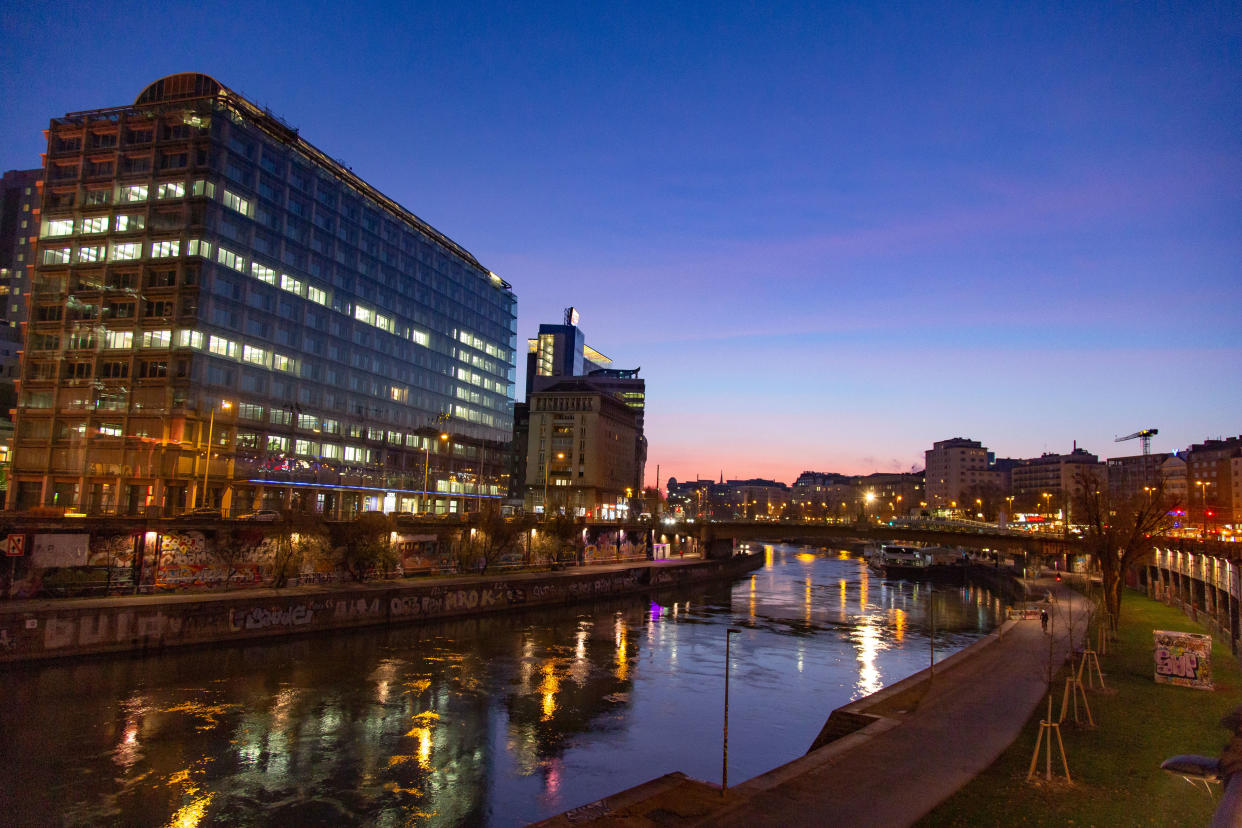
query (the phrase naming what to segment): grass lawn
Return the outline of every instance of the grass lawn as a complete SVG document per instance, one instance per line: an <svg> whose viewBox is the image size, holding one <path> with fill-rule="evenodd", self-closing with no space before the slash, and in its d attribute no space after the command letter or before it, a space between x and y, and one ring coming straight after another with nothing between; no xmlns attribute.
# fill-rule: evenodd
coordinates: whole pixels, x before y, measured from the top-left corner
<svg viewBox="0 0 1242 828"><path fill-rule="evenodd" d="M1218 724L1224 715L1242 702L1242 669L1227 648L1214 639L1212 661L1214 692L1154 683L1153 629L1202 633L1207 632L1174 609L1129 591L1123 599L1119 639L1100 660L1108 692L1087 692L1096 729L1078 728L1070 720L1060 726L1073 783L1066 786L1055 751L1053 783L1043 781L1043 747L1036 779L1025 779L1047 702L1043 703L1017 740L990 768L921 821L920 826L998 825L1011 826L1204 826L1209 822L1221 789L1213 785L1212 794L1158 768L1163 759L1187 752L1217 757L1229 736ZM1053 680L1054 717L1059 715L1065 674Z"/></svg>

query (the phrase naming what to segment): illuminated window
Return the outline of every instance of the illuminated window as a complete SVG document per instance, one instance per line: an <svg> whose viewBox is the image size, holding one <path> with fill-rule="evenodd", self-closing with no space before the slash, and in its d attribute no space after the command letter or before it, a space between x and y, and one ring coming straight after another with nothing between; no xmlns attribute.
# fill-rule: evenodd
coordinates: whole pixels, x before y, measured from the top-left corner
<svg viewBox="0 0 1242 828"><path fill-rule="evenodd" d="M253 364L266 365L267 359L267 352L260 348L254 347L246 344L243 348L243 361L248 362Z"/></svg>
<svg viewBox="0 0 1242 828"><path fill-rule="evenodd" d="M309 286L307 290L307 298L311 301L324 306L328 304L326 292L318 288L311 286Z"/></svg>
<svg viewBox="0 0 1242 828"><path fill-rule="evenodd" d="M151 253L151 258L166 258L179 256L179 241L172 240L152 242Z"/></svg>
<svg viewBox="0 0 1242 828"><path fill-rule="evenodd" d="M141 255L141 243L113 243L110 258L113 261L121 261L138 259Z"/></svg>
<svg viewBox="0 0 1242 828"><path fill-rule="evenodd" d="M368 456L368 451L365 447L349 446L344 446L344 460L347 462L359 462L363 463L367 462Z"/></svg>
<svg viewBox="0 0 1242 828"><path fill-rule="evenodd" d="M341 445L327 444L323 444L320 451L321 457L325 459L338 460L342 459L343 454Z"/></svg>
<svg viewBox="0 0 1242 828"><path fill-rule="evenodd" d="M225 206L233 210L249 217L253 215L253 207L251 202L228 190L224 190L222 200Z"/></svg>
<svg viewBox="0 0 1242 828"><path fill-rule="evenodd" d="M394 386L390 388L391 397L394 401L403 403L408 402L409 392L407 388Z"/></svg>
<svg viewBox="0 0 1242 828"><path fill-rule="evenodd" d="M286 274L281 274L281 280L280 287L285 290L300 295L304 286L302 282Z"/></svg>
<svg viewBox="0 0 1242 828"><path fill-rule="evenodd" d="M251 274L256 278L268 284L275 284L277 275L275 270L262 265L257 262L251 262Z"/></svg>
<svg viewBox="0 0 1242 828"><path fill-rule="evenodd" d="M391 317L386 316L377 313L376 315L374 324L381 329L390 333L394 332L395 322Z"/></svg>
<svg viewBox="0 0 1242 828"><path fill-rule="evenodd" d="M122 203L132 203L145 202L148 197L148 186L144 184L121 187L118 201Z"/></svg>
<svg viewBox="0 0 1242 828"><path fill-rule="evenodd" d="M410 334L410 339L416 343L425 347L428 347L429 339L427 333L416 329L411 329Z"/></svg>
<svg viewBox="0 0 1242 828"><path fill-rule="evenodd" d="M298 427L305 430L320 431L319 418L312 415L302 414L298 414Z"/></svg>
<svg viewBox="0 0 1242 828"><path fill-rule="evenodd" d="M104 343L104 348L115 349L127 349L132 347L132 343L133 331L124 331L110 330L105 332Z"/></svg>
<svg viewBox="0 0 1242 828"><path fill-rule="evenodd" d="M131 232L143 230L145 226L145 216L139 214L137 215L119 215L116 217L115 230L118 232Z"/></svg>
<svg viewBox="0 0 1242 828"><path fill-rule="evenodd" d="M295 370L295 361L284 355L276 353L272 355L272 369L280 371L289 372Z"/></svg>
<svg viewBox="0 0 1242 828"><path fill-rule="evenodd" d="M104 233L108 231L109 218L106 216L92 217L84 218L82 224L82 234L93 234Z"/></svg>
<svg viewBox="0 0 1242 828"><path fill-rule="evenodd" d="M277 435L271 435L267 435L266 446L267 450L273 452L287 452L289 445L289 438Z"/></svg>
<svg viewBox="0 0 1242 828"><path fill-rule="evenodd" d="M142 333L142 347L161 348L168 348L171 343L171 338L172 332L169 330L149 330Z"/></svg>
<svg viewBox="0 0 1242 828"><path fill-rule="evenodd" d="M213 182L202 180L196 180L193 185L192 192L194 196L201 196L214 197L215 190L215 186Z"/></svg>
<svg viewBox="0 0 1242 828"><path fill-rule="evenodd" d="M178 347L188 347L196 349L202 349L204 336L202 332L190 330L180 330L177 337Z"/></svg>
<svg viewBox="0 0 1242 828"><path fill-rule="evenodd" d="M374 324L375 315L375 311L364 306L358 305L355 306L354 317L358 320L370 324Z"/></svg>
<svg viewBox="0 0 1242 828"><path fill-rule="evenodd" d="M80 248L78 252L78 261L84 263L100 262L104 260L105 254L105 248L102 245L98 246L85 246Z"/></svg>
<svg viewBox="0 0 1242 828"><path fill-rule="evenodd" d="M62 248L58 249L44 249L42 263L46 265L68 264L70 259L70 248Z"/></svg>
<svg viewBox="0 0 1242 828"><path fill-rule="evenodd" d="M74 231L74 223L72 219L59 219L45 222L43 236L46 237L52 237L72 235Z"/></svg>
<svg viewBox="0 0 1242 828"><path fill-rule="evenodd" d="M119 424L101 424L99 428L99 434L102 436L123 436L123 430Z"/></svg>
<svg viewBox="0 0 1242 828"><path fill-rule="evenodd" d="M164 182L157 185L157 199L163 199L182 198L185 194L185 186L184 182Z"/></svg>
<svg viewBox="0 0 1242 828"><path fill-rule="evenodd" d="M238 347L236 343L226 338L212 335L208 339L208 349L211 353L235 359L237 357Z"/></svg>
<svg viewBox="0 0 1242 828"><path fill-rule="evenodd" d="M301 439L297 439L294 444L295 446L294 453L298 455L312 455L317 454L314 447L314 444L309 441Z"/></svg>
<svg viewBox="0 0 1242 828"><path fill-rule="evenodd" d="M226 266L243 273L246 271L246 260L241 256L220 246L217 250L217 261Z"/></svg>
<svg viewBox="0 0 1242 828"><path fill-rule="evenodd" d="M263 406L246 403L241 403L238 407L238 415L240 419L255 420L262 420L264 410Z"/></svg>

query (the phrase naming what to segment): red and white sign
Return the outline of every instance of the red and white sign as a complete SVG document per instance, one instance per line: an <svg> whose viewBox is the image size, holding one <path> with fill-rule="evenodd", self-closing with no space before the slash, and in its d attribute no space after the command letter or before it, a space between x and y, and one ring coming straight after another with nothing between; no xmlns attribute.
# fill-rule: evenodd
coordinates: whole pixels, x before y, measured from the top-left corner
<svg viewBox="0 0 1242 828"><path fill-rule="evenodd" d="M26 536L22 534L8 535L4 543L5 555L11 557L24 556Z"/></svg>

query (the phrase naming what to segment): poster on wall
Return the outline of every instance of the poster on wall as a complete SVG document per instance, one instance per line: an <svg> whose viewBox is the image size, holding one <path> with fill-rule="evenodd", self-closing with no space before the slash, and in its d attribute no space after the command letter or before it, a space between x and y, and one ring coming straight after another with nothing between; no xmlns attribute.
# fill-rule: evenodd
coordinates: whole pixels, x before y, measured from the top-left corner
<svg viewBox="0 0 1242 828"><path fill-rule="evenodd" d="M67 567L87 565L88 559L90 535L86 534L35 534L31 559L33 565L37 567Z"/></svg>
<svg viewBox="0 0 1242 828"><path fill-rule="evenodd" d="M1211 651L1212 639L1210 635L1171 631L1154 631L1155 682L1209 690L1214 689L1211 668Z"/></svg>

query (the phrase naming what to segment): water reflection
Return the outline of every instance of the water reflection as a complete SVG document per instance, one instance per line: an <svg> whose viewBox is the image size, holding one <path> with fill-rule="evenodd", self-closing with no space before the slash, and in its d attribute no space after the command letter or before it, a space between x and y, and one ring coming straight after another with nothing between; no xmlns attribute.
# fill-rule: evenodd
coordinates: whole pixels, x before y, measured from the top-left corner
<svg viewBox="0 0 1242 828"><path fill-rule="evenodd" d="M717 780L725 626L743 626L733 646L730 778L745 779L802 754L831 709L926 666L929 600L935 600L936 656L943 657L991 628L1002 606L986 591L914 585L875 578L853 557L771 546L763 569L732 585L541 612L241 647L222 647L155 657L104 659L7 671L0 680L7 703L0 708L0 807L19 824L52 822L181 825L217 823L335 825L521 825L675 770Z"/></svg>

